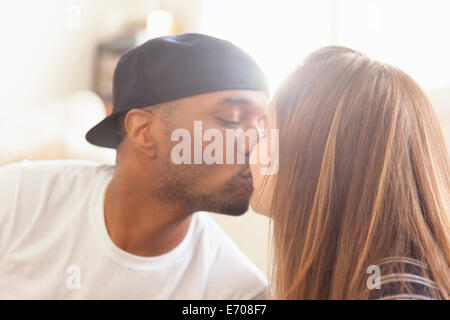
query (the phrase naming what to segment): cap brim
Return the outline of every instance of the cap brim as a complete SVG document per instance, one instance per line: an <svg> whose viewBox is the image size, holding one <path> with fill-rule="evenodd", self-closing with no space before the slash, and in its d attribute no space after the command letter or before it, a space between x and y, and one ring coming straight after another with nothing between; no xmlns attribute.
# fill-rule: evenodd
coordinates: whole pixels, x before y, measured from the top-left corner
<svg viewBox="0 0 450 320"><path fill-rule="evenodd" d="M101 147L116 148L118 141L116 133L117 132L116 127L116 120L117 114L112 114L107 117L100 122L88 131L85 136L86 140L90 143Z"/></svg>

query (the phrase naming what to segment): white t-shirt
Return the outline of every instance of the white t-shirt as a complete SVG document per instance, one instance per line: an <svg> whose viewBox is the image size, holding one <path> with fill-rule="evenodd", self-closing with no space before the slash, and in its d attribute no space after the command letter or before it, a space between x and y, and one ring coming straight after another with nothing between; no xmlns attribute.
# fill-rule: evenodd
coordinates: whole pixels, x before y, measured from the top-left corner
<svg viewBox="0 0 450 320"><path fill-rule="evenodd" d="M142 257L131 254L117 247L110 238L104 222L103 197L106 186L113 176L115 166L101 165L93 162L74 160L26 161L0 167L0 299L265 299L267 289L267 280L263 274L237 247L205 211L195 213L186 236L178 246L166 254L154 257Z"/></svg>

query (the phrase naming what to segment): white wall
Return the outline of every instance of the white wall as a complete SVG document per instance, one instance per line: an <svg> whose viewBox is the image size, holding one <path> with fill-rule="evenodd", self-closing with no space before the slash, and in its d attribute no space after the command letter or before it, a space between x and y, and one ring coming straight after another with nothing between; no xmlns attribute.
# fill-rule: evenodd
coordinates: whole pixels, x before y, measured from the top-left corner
<svg viewBox="0 0 450 320"><path fill-rule="evenodd" d="M447 143L447 148L450 153L450 87L445 88L431 89L425 90L438 115L441 125L442 130Z"/></svg>

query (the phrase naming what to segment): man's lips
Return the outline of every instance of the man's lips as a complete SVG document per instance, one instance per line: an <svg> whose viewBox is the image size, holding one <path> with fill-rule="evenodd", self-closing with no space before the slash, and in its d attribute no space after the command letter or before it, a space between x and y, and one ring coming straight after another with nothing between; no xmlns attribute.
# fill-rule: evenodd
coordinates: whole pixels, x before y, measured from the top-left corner
<svg viewBox="0 0 450 320"><path fill-rule="evenodd" d="M244 179L246 183L248 188L252 191L253 191L253 181L251 171L248 169L246 169L242 172L241 172L239 176Z"/></svg>

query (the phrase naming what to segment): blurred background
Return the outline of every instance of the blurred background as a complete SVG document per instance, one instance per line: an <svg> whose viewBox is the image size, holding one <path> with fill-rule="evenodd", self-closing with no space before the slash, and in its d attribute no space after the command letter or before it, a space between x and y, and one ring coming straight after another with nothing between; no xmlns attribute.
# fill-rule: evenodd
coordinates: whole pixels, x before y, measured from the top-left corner
<svg viewBox="0 0 450 320"><path fill-rule="evenodd" d="M0 166L27 158L31 160L76 158L114 164L116 151L89 145L83 138L87 130L111 112L111 96L112 76L116 62L124 51L153 37L184 32L200 32L227 39L242 47L258 61L268 77L272 93L286 76L307 54L321 46L333 44L345 45L364 52L376 59L396 65L408 73L425 89L437 112L450 150L450 1L446 0L168 0L31 0L1 1L0 8L1 57L0 92ZM268 241L269 220L250 212L240 218L212 215L229 235L264 273L268 270Z"/></svg>

